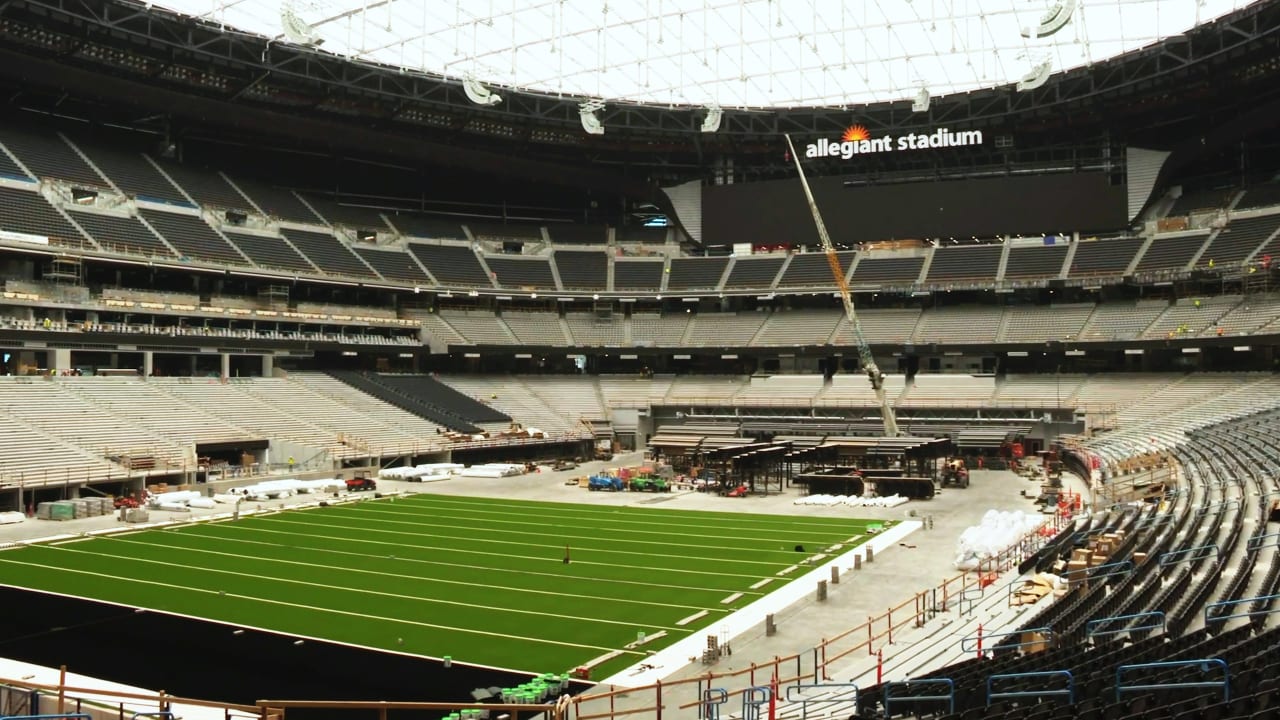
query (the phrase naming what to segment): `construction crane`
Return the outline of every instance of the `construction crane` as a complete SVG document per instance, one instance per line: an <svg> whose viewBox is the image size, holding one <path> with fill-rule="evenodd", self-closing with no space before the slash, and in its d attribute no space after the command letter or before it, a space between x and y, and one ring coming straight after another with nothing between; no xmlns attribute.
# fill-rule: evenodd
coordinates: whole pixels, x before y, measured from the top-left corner
<svg viewBox="0 0 1280 720"><path fill-rule="evenodd" d="M859 356L864 371L868 377L878 402L886 436L900 436L895 413L888 400L884 383L884 375L874 360L870 347L862 331L840 261L822 218L789 133L786 137L789 150L798 172L806 198L814 220L821 243L834 278L844 307L846 318L853 330Z"/></svg>

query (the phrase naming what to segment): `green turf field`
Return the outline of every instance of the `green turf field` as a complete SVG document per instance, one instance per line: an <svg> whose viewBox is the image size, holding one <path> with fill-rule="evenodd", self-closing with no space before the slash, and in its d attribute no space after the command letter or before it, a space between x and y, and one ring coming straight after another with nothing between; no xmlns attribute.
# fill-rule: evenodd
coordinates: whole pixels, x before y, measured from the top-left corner
<svg viewBox="0 0 1280 720"><path fill-rule="evenodd" d="M0 551L6 577L21 577L26 587L168 611L288 633L531 672L561 672L635 642L638 632L668 635L599 665L596 678L642 661L645 655L710 625L802 573L776 575L809 555L842 543L841 553L865 539L867 521L858 520L585 505L417 494L410 496L129 533ZM682 627L676 623L705 609L709 614ZM735 592L743 595L729 604L721 602ZM563 563L567 544L572 562Z"/></svg>

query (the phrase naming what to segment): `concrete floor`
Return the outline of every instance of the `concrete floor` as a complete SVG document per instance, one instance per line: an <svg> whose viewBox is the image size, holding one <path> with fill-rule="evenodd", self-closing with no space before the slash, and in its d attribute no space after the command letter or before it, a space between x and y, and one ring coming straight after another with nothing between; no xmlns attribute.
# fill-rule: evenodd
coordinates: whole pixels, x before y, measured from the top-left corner
<svg viewBox="0 0 1280 720"><path fill-rule="evenodd" d="M639 464L639 453L616 457L612 462L592 462L570 471L545 471L506 479L456 478L428 483L379 480L379 490L530 499L606 505L903 520L930 520L919 530L877 554L874 562L844 576L842 583L831 586L828 599L819 604L812 593L775 615L779 632L767 638L762 623L732 640L733 653L710 666L697 662L661 668L665 681L737 670L810 649L826 638L858 625L957 574L954 564L957 537L967 528L978 524L988 509L1036 511L1032 499L1038 491L1038 484L1004 471L974 470L969 489L942 489L933 500L911 502L893 509L796 506L797 490L766 497L729 498L691 491L662 494L590 492L569 481L603 468ZM124 525L113 516L59 522L30 520L0 527L0 544L53 535L72 535ZM869 684L866 657L849 657L847 668L834 665L843 683L860 674L859 684ZM190 513L152 512L152 521L181 521L230 511L230 505L211 510L196 510ZM305 495L281 501L244 503L243 512L314 501ZM648 695L640 691L630 701L644 704Z"/></svg>

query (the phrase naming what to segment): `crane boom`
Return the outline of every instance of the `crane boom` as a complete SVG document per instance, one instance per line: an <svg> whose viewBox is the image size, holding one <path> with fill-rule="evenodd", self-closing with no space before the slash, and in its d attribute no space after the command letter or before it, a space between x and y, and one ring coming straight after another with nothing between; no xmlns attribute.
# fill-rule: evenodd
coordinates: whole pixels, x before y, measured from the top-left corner
<svg viewBox="0 0 1280 720"><path fill-rule="evenodd" d="M862 331L840 261L822 218L789 134L786 138L789 150L798 172L806 198L814 220L821 243L840 295L847 319L853 331L861 364L869 379L877 400L886 436L900 435L894 411L888 400L884 383L884 375L874 360L870 347Z"/></svg>

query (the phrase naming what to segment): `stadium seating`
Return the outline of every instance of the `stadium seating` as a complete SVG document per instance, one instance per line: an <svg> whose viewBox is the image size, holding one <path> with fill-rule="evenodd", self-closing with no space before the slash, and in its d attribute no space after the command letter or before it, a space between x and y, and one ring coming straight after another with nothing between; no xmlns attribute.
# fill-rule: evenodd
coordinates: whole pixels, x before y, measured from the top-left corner
<svg viewBox="0 0 1280 720"><path fill-rule="evenodd" d="M38 179L59 179L90 188L107 188L108 184L72 147L59 136L53 133L25 130L9 126L0 126L0 142Z"/></svg>
<svg viewBox="0 0 1280 720"><path fill-rule="evenodd" d="M447 286L460 287L491 287L493 283L489 274L481 264L474 250L467 245L408 243L409 250L421 263L436 281Z"/></svg>
<svg viewBox="0 0 1280 720"><path fill-rule="evenodd" d="M934 249L926 281L930 283L954 281L980 281L991 282L995 280L1004 245L979 245L977 246L942 246Z"/></svg>
<svg viewBox="0 0 1280 720"><path fill-rule="evenodd" d="M0 229L46 237L57 243L78 247L86 243L82 233L40 195L36 193L34 184L30 192L0 185Z"/></svg>
<svg viewBox="0 0 1280 720"><path fill-rule="evenodd" d="M1077 243L1069 274L1076 277L1123 275L1144 243L1143 238L1115 238L1103 240L1088 240Z"/></svg>
<svg viewBox="0 0 1280 720"><path fill-rule="evenodd" d="M790 287L833 287L833 274L825 253L799 253L793 255L777 284L779 288ZM840 261L840 265L846 274L854 259L854 252L841 252L836 255Z"/></svg>
<svg viewBox="0 0 1280 720"><path fill-rule="evenodd" d="M507 311L503 313L503 320L522 345L545 346L566 346L570 344L565 334L559 317L556 313Z"/></svg>
<svg viewBox="0 0 1280 720"><path fill-rule="evenodd" d="M302 223L314 225L323 224L322 220L293 192L253 180L241 178L232 178L232 181L257 209L266 215L277 220Z"/></svg>
<svg viewBox="0 0 1280 720"><path fill-rule="evenodd" d="M994 342L999 327L1001 316L1001 308L969 307L960 308L937 308L921 314L912 336L912 341L919 344L942 343L985 343Z"/></svg>
<svg viewBox="0 0 1280 720"><path fill-rule="evenodd" d="M1220 319L1241 302L1241 297L1225 295L1196 299L1185 298L1167 307L1142 333L1142 338L1173 338L1185 336L1193 336L1208 332Z"/></svg>
<svg viewBox="0 0 1280 720"><path fill-rule="evenodd" d="M228 231L224 231L224 235L244 253L253 263L262 268L283 270L294 272L318 273L318 269L299 253L289 242L278 236L252 233Z"/></svg>
<svg viewBox="0 0 1280 720"><path fill-rule="evenodd" d="M558 250L552 256L564 290L584 289L589 290L603 290L607 288L608 257L604 253L597 251L574 251Z"/></svg>
<svg viewBox="0 0 1280 720"><path fill-rule="evenodd" d="M1167 302L1146 300L1133 303L1108 303L1098 305L1080 333L1080 340L1126 340L1138 338L1143 332L1167 306Z"/></svg>
<svg viewBox="0 0 1280 720"><path fill-rule="evenodd" d="M996 388L995 379L991 376L977 376L962 374L917 374L912 385L906 386L895 404L902 407L987 407Z"/></svg>
<svg viewBox="0 0 1280 720"><path fill-rule="evenodd" d="M1067 304L1044 307L1009 307L1004 310L1004 316L997 337L999 341L1035 343L1047 340L1072 340L1078 337L1093 311L1095 306L1091 304Z"/></svg>
<svg viewBox="0 0 1280 720"><path fill-rule="evenodd" d="M502 319L486 311L469 311L441 310L440 317L474 344L505 345L518 344L519 340Z"/></svg>
<svg viewBox="0 0 1280 720"><path fill-rule="evenodd" d="M507 288L534 289L546 289L553 290L557 288L550 263L546 258L530 258L494 256L490 255L485 260L498 285Z"/></svg>
<svg viewBox="0 0 1280 720"><path fill-rule="evenodd" d="M666 287L671 290L713 290L719 288L722 275L728 264L728 258L716 257L712 258L673 258L670 262L670 271ZM617 281L615 276L615 286Z"/></svg>
<svg viewBox="0 0 1280 720"><path fill-rule="evenodd" d="M616 259L614 265L613 290L618 291L643 290L661 290L665 265L663 260Z"/></svg>
<svg viewBox="0 0 1280 720"><path fill-rule="evenodd" d="M779 256L752 257L736 257L724 284L724 288L771 288L785 259Z"/></svg>
<svg viewBox="0 0 1280 720"><path fill-rule="evenodd" d="M618 347L627 345L626 321L622 315L603 317L590 313L573 312L564 314L565 323L575 345L581 347Z"/></svg>
<svg viewBox="0 0 1280 720"><path fill-rule="evenodd" d="M1208 236L1206 233L1172 237L1158 237L1153 240L1138 262L1134 273L1144 273L1162 271L1183 271L1205 244Z"/></svg>
<svg viewBox="0 0 1280 720"><path fill-rule="evenodd" d="M449 240L468 240L467 236L461 224L446 220L425 217L415 214L407 213L385 213L384 215L401 235L426 239Z"/></svg>
<svg viewBox="0 0 1280 720"><path fill-rule="evenodd" d="M319 198L309 194L304 200L314 210L330 225L339 225L362 230L385 231L391 230L379 211L364 207L336 202L325 198Z"/></svg>
<svg viewBox="0 0 1280 720"><path fill-rule="evenodd" d="M1280 183L1273 182L1249 188L1235 205L1233 210L1240 211L1280 205Z"/></svg>
<svg viewBox="0 0 1280 720"><path fill-rule="evenodd" d="M126 194L141 199L187 206L191 205L187 197L156 169L142 154L112 149L105 146L85 143L78 146L118 189Z"/></svg>
<svg viewBox="0 0 1280 720"><path fill-rule="evenodd" d="M323 272L327 274L360 277L376 277L375 273L346 246L336 239L332 234L288 228L284 228L282 232L285 238L301 253Z"/></svg>
<svg viewBox="0 0 1280 720"><path fill-rule="evenodd" d="M764 323L755 339L754 346L774 346L789 347L826 345L834 331L837 322L843 321L843 314L824 311L798 310L794 311L778 310L771 314Z"/></svg>
<svg viewBox="0 0 1280 720"><path fill-rule="evenodd" d="M519 378L512 376L467 376L442 374L438 378L453 389L494 408L523 424L527 428L533 428L562 437L588 437L592 435L590 429L581 422L581 418L563 412L532 392ZM490 423L491 429L500 430L505 428L505 424Z"/></svg>
<svg viewBox="0 0 1280 720"><path fill-rule="evenodd" d="M183 191L201 205L226 210L249 211L252 204L220 174L214 171L161 160L155 161L167 176Z"/></svg>
<svg viewBox="0 0 1280 720"><path fill-rule="evenodd" d="M1210 212L1226 209L1239 191L1233 187L1183 192L1175 201L1168 211L1167 216L1176 216L1189 215L1193 213Z"/></svg>
<svg viewBox="0 0 1280 720"><path fill-rule="evenodd" d="M141 217L173 247L183 256L202 261L235 265L247 265L245 257L215 231L199 216L144 209L140 211Z"/></svg>
<svg viewBox="0 0 1280 720"><path fill-rule="evenodd" d="M405 251L394 249L378 249L366 247L354 246L353 250L362 260L387 280L398 281L418 285L431 283L429 278L414 259Z"/></svg>
<svg viewBox="0 0 1280 720"><path fill-rule="evenodd" d="M916 285L925 260L925 257L886 257L882 255L871 256L863 255L855 267L852 281L852 285L898 286Z"/></svg>
<svg viewBox="0 0 1280 720"><path fill-rule="evenodd" d="M636 313L631 317L632 333L632 344L639 347L677 347L684 344L684 338L690 324L691 315L683 313L676 313L666 316Z"/></svg>
<svg viewBox="0 0 1280 720"><path fill-rule="evenodd" d="M1196 263L1197 267L1207 267L1210 260L1216 265L1226 265L1244 262L1280 228L1280 213L1247 218L1233 218L1229 224L1215 235Z"/></svg>
<svg viewBox="0 0 1280 720"><path fill-rule="evenodd" d="M85 211L72 211L68 215L82 228L104 249L130 254L171 258L175 257L174 251L150 230L139 222L136 217Z"/></svg>
<svg viewBox="0 0 1280 720"><path fill-rule="evenodd" d="M1054 245L1014 246L1009 248L1009 253L1003 277L1008 280L1039 278L1057 278L1062 272L1068 250L1068 245Z"/></svg>

